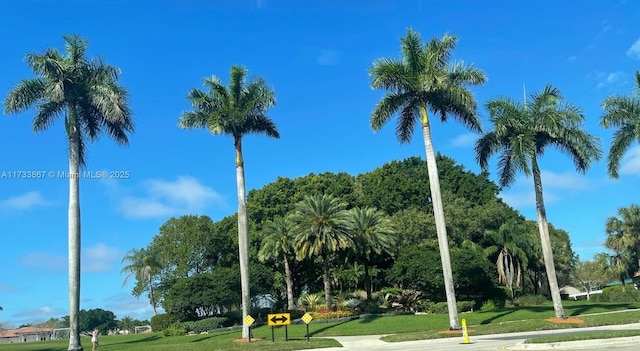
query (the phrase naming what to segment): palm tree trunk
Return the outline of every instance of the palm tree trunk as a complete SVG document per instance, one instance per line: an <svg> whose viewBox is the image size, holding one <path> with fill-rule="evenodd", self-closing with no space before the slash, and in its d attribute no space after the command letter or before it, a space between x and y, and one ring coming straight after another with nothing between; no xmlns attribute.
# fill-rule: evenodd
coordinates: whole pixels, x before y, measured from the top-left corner
<svg viewBox="0 0 640 351"><path fill-rule="evenodd" d="M323 255L323 280L325 297L327 310L330 311L332 310L331 295L330 271L330 269L328 259L327 255Z"/></svg>
<svg viewBox="0 0 640 351"><path fill-rule="evenodd" d="M293 283L292 274L290 266L289 261L285 253L283 258L285 271L285 280L287 291L287 307L290 311L295 309L294 297L293 292Z"/></svg>
<svg viewBox="0 0 640 351"><path fill-rule="evenodd" d="M553 254L549 233L545 207L543 197L543 191L540 171L534 154L532 161L533 174L536 202L536 209L538 217L538 223L544 262L551 296L553 302L556 318L566 319L563 308L557 280Z"/></svg>
<svg viewBox="0 0 640 351"><path fill-rule="evenodd" d="M78 130L75 128L77 119L74 108L69 108L69 125L68 129L69 141L69 197L68 220L68 258L69 270L68 274L69 280L69 323L70 321L69 351L82 351L83 349L80 340L79 320L80 300L80 262L81 232L79 187L80 143Z"/></svg>
<svg viewBox="0 0 640 351"><path fill-rule="evenodd" d="M241 138L235 138L236 168L238 203L238 237L241 283L242 312L243 320L250 314L250 288L249 284L248 239L248 226L245 199L246 194L245 189L244 168L242 154ZM242 334L242 338L249 338L249 327L243 323Z"/></svg>
<svg viewBox="0 0 640 351"><path fill-rule="evenodd" d="M366 300L369 301L371 300L372 289L370 276L369 273L369 267L367 263L365 261L364 266L364 282L366 294Z"/></svg>
<svg viewBox="0 0 640 351"><path fill-rule="evenodd" d="M154 312L154 316L157 316L158 313L157 312L155 300L154 296L152 283L152 279L151 275L149 275L148 282L149 292L149 296L150 302L152 306Z"/></svg>
<svg viewBox="0 0 640 351"><path fill-rule="evenodd" d="M426 107L423 105L421 110L422 114L422 128L424 141L432 202L434 213L437 235L442 266L449 317L450 329L455 330L461 329L458 314L450 258L448 240L440 187L438 170L430 131L430 127Z"/></svg>

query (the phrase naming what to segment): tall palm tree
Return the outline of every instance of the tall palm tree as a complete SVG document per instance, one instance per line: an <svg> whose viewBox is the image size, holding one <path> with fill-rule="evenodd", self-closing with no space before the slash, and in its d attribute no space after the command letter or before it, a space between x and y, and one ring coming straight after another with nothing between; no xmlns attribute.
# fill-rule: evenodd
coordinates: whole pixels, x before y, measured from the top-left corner
<svg viewBox="0 0 640 351"><path fill-rule="evenodd" d="M350 210L346 219L348 230L354 241L353 251L355 263L362 263L364 270L364 277L367 300L370 300L372 291L370 275L369 271L373 261L373 256L385 253L393 254L396 250L397 238L395 229L391 221L383 212L373 208L361 208L357 207Z"/></svg>
<svg viewBox="0 0 640 351"><path fill-rule="evenodd" d="M80 169L86 165L85 146L87 141L94 142L103 131L120 145L128 145L127 132L133 132L134 126L128 102L128 93L118 82L120 70L99 60L87 59L86 54L88 41L74 34L62 36L66 43L64 56L53 48L40 53L30 53L26 55L26 62L37 77L23 80L10 91L4 102L6 113L18 113L36 106L36 115L33 121L34 132L44 131L54 123L58 117L64 116L64 122L69 148L69 202L68 227L70 330L69 350L82 350L79 334L80 266L80 249L81 231L79 193Z"/></svg>
<svg viewBox="0 0 640 351"><path fill-rule="evenodd" d="M331 311L331 276L330 271L333 254L341 250L353 246L353 241L348 232L346 225L346 203L337 198L330 195L319 195L307 196L297 204L291 218L292 222L296 227L296 234L294 240L294 247L298 259L310 258L315 259L320 258L322 261L324 290L327 309Z"/></svg>
<svg viewBox="0 0 640 351"><path fill-rule="evenodd" d="M371 88L387 90L387 94L379 101L371 115L370 123L373 130L377 131L397 113L396 137L402 143L410 142L417 120L421 125L425 148L432 202L436 224L436 228L442 264L448 308L451 329L461 329L457 310L444 213L434 148L431 135L431 126L428 111L430 110L446 123L448 116L453 116L473 131L481 131L474 95L466 86L483 84L486 80L485 74L480 70L461 62L449 63L458 40L455 36L445 34L442 39L434 38L424 45L418 33L408 28L406 37L401 39L401 59L380 58L375 61L370 70Z"/></svg>
<svg viewBox="0 0 640 351"><path fill-rule="evenodd" d="M520 287L523 270L528 266L528 258L524 250L528 235L527 227L523 224L519 224L514 220L510 220L501 225L497 231L486 231L484 238L489 244L485 249L486 256L493 256L497 251L496 263L499 282L505 284L509 289L511 293L512 299L515 298L514 288Z"/></svg>
<svg viewBox="0 0 640 351"><path fill-rule="evenodd" d="M147 284L147 288L149 292L149 301L154 311L154 315L158 314L156 309L157 305L154 295L153 280L160 270L161 266L158 255L156 250L152 246L149 248L143 248L138 250L134 249L130 250L122 259L122 263L128 263L122 267L120 274L128 273L123 282L122 286L126 285L130 278L133 277L139 282Z"/></svg>
<svg viewBox="0 0 640 351"><path fill-rule="evenodd" d="M262 230L263 235L262 246L258 254L259 260L263 262L270 259L282 259L285 272L285 280L287 291L287 306L288 310L294 310L295 306L293 292L293 282L290 258L293 256L293 227L288 218L277 217L266 223Z"/></svg>
<svg viewBox="0 0 640 351"><path fill-rule="evenodd" d="M576 106L566 103L559 90L548 84L541 93L533 93L530 103L520 104L508 98L495 99L486 104L494 130L485 133L476 143L475 148L477 161L483 170L487 171L489 158L495 154L500 153L499 162L499 182L501 186L510 186L515 180L516 172L521 171L528 176L533 176L539 232L543 257L556 317L566 318L559 292L543 195L543 191L538 158L543 155L547 147L556 147L571 158L577 171L584 174L593 161L599 159L602 153L599 146L599 140L581 129L584 117L580 109Z"/></svg>
<svg viewBox="0 0 640 351"><path fill-rule="evenodd" d="M258 77L247 81L247 69L239 66L232 66L230 72L230 79L228 88L223 85L220 79L214 76L204 79L204 85L208 91L193 89L188 94L187 99L193 107L193 111L184 112L179 120L179 127L185 129L205 128L214 135L224 134L232 137L234 141L238 204L238 234L243 320L249 314L250 306L248 223L245 200L246 196L242 139L246 134L262 134L275 138L280 137L274 122L266 114L269 109L275 105L276 97L274 92L263 78ZM242 337L249 338L248 326L243 324Z"/></svg>
<svg viewBox="0 0 640 351"><path fill-rule="evenodd" d="M615 179L619 177L618 171L622 157L634 141L640 142L640 72L636 71L635 75L636 79L636 92L631 97L618 95L608 97L603 101L602 106L604 110L604 114L601 118L600 125L604 128L617 128L610 149L607 162L608 172L611 178Z"/></svg>

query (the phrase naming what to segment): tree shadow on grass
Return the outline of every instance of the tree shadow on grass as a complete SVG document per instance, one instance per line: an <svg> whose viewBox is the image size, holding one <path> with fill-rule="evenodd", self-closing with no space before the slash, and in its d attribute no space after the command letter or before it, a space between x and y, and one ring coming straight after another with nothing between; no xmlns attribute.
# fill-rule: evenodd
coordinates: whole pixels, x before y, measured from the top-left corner
<svg viewBox="0 0 640 351"><path fill-rule="evenodd" d="M161 338L161 336L156 334L154 334L147 337L146 337L134 340L128 340L117 342L112 342L110 339L108 343L109 345L126 344L134 344L142 342L148 342L155 341Z"/></svg>
<svg viewBox="0 0 640 351"><path fill-rule="evenodd" d="M490 324L497 319L505 316L510 314L514 312L513 310L507 310L495 315L489 318L482 320L479 324L481 325Z"/></svg>
<svg viewBox="0 0 640 351"><path fill-rule="evenodd" d="M592 304L585 304L581 305L577 308L571 308L572 312L571 311L570 316L574 316L586 314L593 310L599 311L594 313L602 312L602 309L620 310L631 309L638 309L634 304L628 303L606 304L594 303Z"/></svg>
<svg viewBox="0 0 640 351"><path fill-rule="evenodd" d="M336 324L327 325L324 327L312 330L310 328L309 335L311 336L315 336L318 334L336 327L346 323L350 321L341 321L343 322L334 323Z"/></svg>

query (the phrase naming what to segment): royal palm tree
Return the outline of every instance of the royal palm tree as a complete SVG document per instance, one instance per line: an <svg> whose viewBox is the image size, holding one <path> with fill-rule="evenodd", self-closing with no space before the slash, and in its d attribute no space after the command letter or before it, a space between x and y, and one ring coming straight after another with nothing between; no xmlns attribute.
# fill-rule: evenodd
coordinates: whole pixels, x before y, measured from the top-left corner
<svg viewBox="0 0 640 351"><path fill-rule="evenodd" d="M187 99L193 107L193 111L184 112L178 122L179 128L188 129L204 128L214 135L224 134L232 137L235 149L235 161L237 185L238 207L238 235L243 321L249 313L250 303L248 229L248 224L245 200L246 196L242 139L246 134L262 134L275 138L280 137L274 122L266 114L269 109L275 105L276 97L274 92L263 78L258 77L247 81L247 69L239 66L232 66L230 72L230 79L228 88L223 85L220 79L214 76L204 79L204 85L208 91L193 89L188 94ZM243 324L242 337L249 338L248 326Z"/></svg>
<svg viewBox="0 0 640 351"><path fill-rule="evenodd" d="M295 226L294 249L299 260L307 258L320 259L323 269L323 281L326 304L329 311L332 307L331 298L331 265L334 253L353 246L353 241L348 232L346 224L346 204L337 198L330 195L319 195L307 196L296 205L291 217L292 222Z"/></svg>
<svg viewBox="0 0 640 351"><path fill-rule="evenodd" d="M397 113L396 138L402 143L410 142L417 120L421 125L425 148L432 202L443 271L450 323L451 329L460 329L449 251L445 220L434 148L432 141L429 110L440 117L442 122L446 122L448 117L452 116L474 131L481 131L475 98L467 86L483 84L486 80L485 74L480 70L461 62L449 63L458 40L455 36L445 34L442 39L434 38L424 45L419 34L409 29L406 37L401 39L401 59L380 58L375 61L370 70L371 88L387 90L387 94L379 101L371 115L370 123L373 130L377 131Z"/></svg>
<svg viewBox="0 0 640 351"><path fill-rule="evenodd" d="M82 350L79 334L80 266L80 251L81 229L79 195L80 169L86 165L86 142L93 142L104 132L120 145L128 145L127 132L133 132L134 127L128 102L128 93L118 82L120 70L99 60L88 59L86 55L88 44L86 40L74 34L62 37L66 43L64 56L53 48L40 53L31 53L26 55L26 62L37 77L20 81L4 100L5 113L18 113L36 107L36 115L33 121L33 128L36 133L48 129L59 117L63 116L69 151L69 212L68 217L70 333L69 350Z"/></svg>
<svg viewBox="0 0 640 351"><path fill-rule="evenodd" d="M489 245L484 249L487 256L498 254L496 258L496 264L499 282L506 285L510 289L512 300L515 296L514 288L520 287L523 270L528 266L528 259L525 251L527 238L529 234L526 225L517 223L515 220L510 220L501 225L499 229L495 231L487 231L483 237Z"/></svg>
<svg viewBox="0 0 640 351"><path fill-rule="evenodd" d="M124 287L132 276L139 282L146 285L149 292L149 301L153 309L155 315L157 315L157 305L154 294L153 284L153 280L161 269L161 266L157 252L153 247L148 248L143 248L138 250L134 249L130 250L123 258L121 262L127 264L121 268L120 274L127 273L122 285Z"/></svg>
<svg viewBox="0 0 640 351"><path fill-rule="evenodd" d="M534 93L530 102L522 104L507 98L496 99L487 103L486 107L489 113L493 129L482 136L475 144L476 158L483 170L487 171L489 158L500 152L498 167L499 171L498 177L500 185L504 187L513 184L517 171L521 171L528 176L533 176L539 232L543 257L556 317L566 319L560 296L556 274L544 200L538 157L542 156L548 147L555 147L571 158L577 171L583 174L590 167L591 163L601 157L601 152L598 139L581 129L584 118L580 108L566 102L558 89L548 84L541 93Z"/></svg>
<svg viewBox="0 0 640 351"><path fill-rule="evenodd" d="M259 260L263 262L270 259L282 259L285 273L285 280L287 292L287 306L288 310L294 310L295 306L293 292L293 282L291 266L291 257L294 255L293 250L293 226L287 218L275 217L274 219L267 222L264 226L262 230L263 237L262 242L262 246L258 254Z"/></svg>
<svg viewBox="0 0 640 351"><path fill-rule="evenodd" d="M604 114L601 119L600 125L605 128L618 128L615 132L608 156L607 164L609 176L614 179L619 177L618 171L622 157L634 141L640 142L640 72L636 71L635 75L636 81L636 93L629 97L621 95L617 95L606 98L602 104L604 110Z"/></svg>
<svg viewBox="0 0 640 351"><path fill-rule="evenodd" d="M364 277L367 300L371 299L372 288L369 270L373 263L373 256L385 253L391 254L395 253L397 241L396 231L392 224L391 220L381 211L371 208L361 208L357 207L348 211L347 222L347 228L354 242L353 250L354 264L361 263L364 269L363 273Z"/></svg>

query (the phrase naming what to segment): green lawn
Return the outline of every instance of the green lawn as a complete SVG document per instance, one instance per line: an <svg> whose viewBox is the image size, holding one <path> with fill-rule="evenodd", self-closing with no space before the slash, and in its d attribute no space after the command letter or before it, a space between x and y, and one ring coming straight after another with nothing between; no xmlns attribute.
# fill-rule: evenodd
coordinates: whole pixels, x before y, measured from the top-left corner
<svg viewBox="0 0 640 351"><path fill-rule="evenodd" d="M242 336L240 330L220 331L204 335L173 337L164 337L161 333L121 336L102 336L99 351L133 350L150 351L177 351L246 350L285 351L340 346L335 340L319 338L335 336L392 334L383 339L387 341L404 341L446 337L458 337L462 334L443 334L438 332L448 330L448 315L441 315L419 315L373 316L350 321L324 323L315 319L310 325L311 342L306 340L306 326L302 324L291 325L287 328L289 341L285 341L285 327L274 328L275 342L271 341L271 327L265 326L258 327L253 330L254 342L250 343L234 341ZM552 323L545 320L554 316L553 308L550 303L541 306L510 308L497 312L473 312L460 314L460 318L466 320L471 338L475 335L538 330L632 323L640 321L640 303L617 304L603 303L592 303L581 301L565 301L563 304L567 315L582 320L584 324L572 324ZM66 351L68 344L66 340L58 341L23 343L0 346L3 351L25 350L34 351ZM91 350L90 338L83 338L82 342L86 350Z"/></svg>

